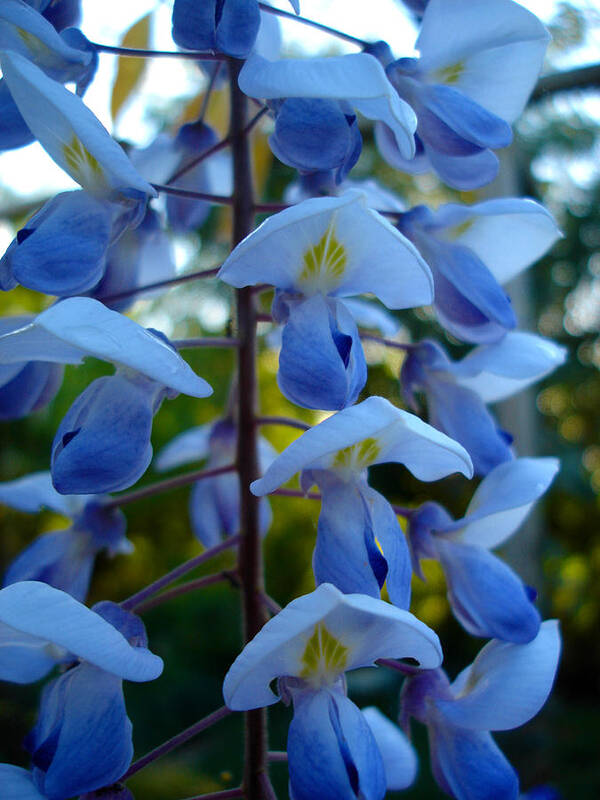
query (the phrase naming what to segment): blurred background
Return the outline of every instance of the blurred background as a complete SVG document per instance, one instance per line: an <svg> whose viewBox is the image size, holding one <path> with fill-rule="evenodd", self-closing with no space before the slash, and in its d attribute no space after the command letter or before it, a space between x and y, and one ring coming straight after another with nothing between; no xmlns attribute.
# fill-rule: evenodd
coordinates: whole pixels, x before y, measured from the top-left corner
<svg viewBox="0 0 600 800"><path fill-rule="evenodd" d="M511 289L523 327L556 340L569 349L569 362L548 379L497 410L503 425L514 433L521 455L558 455L563 466L544 502L502 554L539 591L543 616L560 618L565 646L555 692L539 716L519 730L498 736L499 743L521 775L523 789L549 783L568 800L600 797L600 760L598 756L600 657L600 449L598 410L600 403L600 64L600 2L530 2L522 3L543 18L553 34L545 74L516 129L515 144L502 154L503 171L496 183L479 193L456 193L440 185L432 175L408 177L392 170L378 157L367 120L361 120L365 146L352 178L374 177L409 201L435 206L453 199L468 203L492 196L525 195L540 199L554 214L565 237ZM137 754L141 754L221 705L221 679L240 648L239 598L234 588L220 585L174 600L144 615L152 649L165 659L165 672L155 684L125 686ZM101 67L85 100L117 138L127 145L146 146L161 130L172 131L197 114L206 79L194 65L171 60L127 62L127 69L112 55L100 55ZM202 549L192 534L186 510L188 487L127 507L128 534L136 553L99 559L89 600L120 600ZM139 800L171 800L238 785L241 774L241 723L234 716L137 775L130 785ZM310 564L319 505L309 500L273 497L274 524L265 541L267 590L281 605L314 587ZM62 389L47 409L1 427L0 480L11 480L49 466L49 448L59 421L89 381L112 370L91 358L81 368L68 367ZM0 250L44 199L73 184L36 145L0 155ZM230 296L227 288L205 281L176 287L157 300L139 301L133 309L135 318L176 338L227 333ZM124 3L83 1L83 32L99 43L171 49L169 4L140 0ZM344 0L303 0L302 13L367 39L391 34L390 45L398 56L412 53L416 29L401 4L388 0L351 4ZM219 417L227 400L234 359L226 350L187 351L191 365L216 388L213 397L199 402L182 396L163 405L153 427L155 453L179 432ZM430 564L426 583L415 580L413 612L440 633L450 677L469 663L482 644L466 635L449 614L442 573ZM460 516L476 486L458 478L424 486L398 466L372 469L371 482L393 502L412 505L434 498ZM20 741L34 722L40 686L0 685L0 761L28 766ZM214 210L200 231L172 239L178 271L184 272L216 266L226 254L230 224L227 210ZM47 511L35 517L0 507L0 564L4 568L38 533L66 527L65 520ZM350 677L350 690L358 705L376 704L392 717L397 713L399 676L381 669L358 672ZM271 157L267 142L269 121L255 133L256 179L264 201L276 201L296 175ZM372 343L366 349L371 372L365 394L381 394L399 404L400 353ZM277 353L265 347L260 356L262 412L300 417L312 423L319 417L295 408L281 397L276 385ZM284 46L288 54L348 52L349 47L293 22L283 25ZM51 302L47 297L19 288L0 296L1 315L36 312ZM428 771L425 733L415 724L413 731L421 762L417 783L404 795L415 799L441 796ZM426 334L448 340L425 308L399 317L415 338ZM272 749L284 749L290 710L280 705L271 709ZM222 90L211 97L207 120L222 132L226 130L226 95ZM281 450L297 433L268 427L264 434ZM274 764L272 772L279 797L287 796L286 765ZM228 553L204 570L210 572L234 563ZM150 469L142 482L154 482L159 476Z"/></svg>

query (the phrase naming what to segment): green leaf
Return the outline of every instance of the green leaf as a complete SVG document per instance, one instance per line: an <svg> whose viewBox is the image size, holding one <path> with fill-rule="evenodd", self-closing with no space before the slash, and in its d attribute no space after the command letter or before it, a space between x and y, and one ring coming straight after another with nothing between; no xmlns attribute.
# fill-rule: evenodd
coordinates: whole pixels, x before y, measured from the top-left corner
<svg viewBox="0 0 600 800"><path fill-rule="evenodd" d="M119 57L117 73L112 92L111 101L111 113L114 120L141 80L147 65L147 60L143 58ZM121 39L120 46L132 48L145 49L149 48L151 13L148 13L127 30Z"/></svg>

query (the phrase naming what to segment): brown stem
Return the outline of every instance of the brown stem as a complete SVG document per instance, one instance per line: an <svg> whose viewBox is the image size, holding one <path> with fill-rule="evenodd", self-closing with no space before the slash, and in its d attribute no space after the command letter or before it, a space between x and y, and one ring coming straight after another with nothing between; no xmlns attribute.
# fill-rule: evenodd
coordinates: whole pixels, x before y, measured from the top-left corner
<svg viewBox="0 0 600 800"><path fill-rule="evenodd" d="M263 11L277 15L285 18L292 19L303 24L310 26L336 37L352 43L362 48L367 47L369 43L365 40L358 38L326 25L281 9L275 8L268 4L263 2L259 2L259 6Z"/></svg>
<svg viewBox="0 0 600 800"><path fill-rule="evenodd" d="M240 542L240 535L235 535L227 538L218 544L199 555L183 563L125 600L121 602L120 606L126 610L131 610L137 607L149 597L155 594L181 577L199 566L215 556L226 550L234 547Z"/></svg>
<svg viewBox="0 0 600 800"><path fill-rule="evenodd" d="M226 59L226 55L211 52L189 51L170 51L130 48L108 45L97 43L89 43L99 52L103 52L125 57L149 58L164 57L170 57L184 59L222 61Z"/></svg>
<svg viewBox="0 0 600 800"><path fill-rule="evenodd" d="M244 797L244 791L242 787L235 787L235 788L214 792L204 794L186 798L184 800L228 800L232 798Z"/></svg>
<svg viewBox="0 0 600 800"><path fill-rule="evenodd" d="M239 342L236 338L228 337L204 337L202 338L194 338L175 340L171 340L171 344L177 349L208 348L238 348Z"/></svg>
<svg viewBox="0 0 600 800"><path fill-rule="evenodd" d="M154 749L133 763L120 781L124 781L152 762L178 747L208 728L215 724L233 712L224 706L186 729Z"/></svg>
<svg viewBox="0 0 600 800"><path fill-rule="evenodd" d="M137 614L141 614L175 598L189 593L205 587L227 581L230 575L225 571L188 581L182 584L139 603L130 609Z"/></svg>
<svg viewBox="0 0 600 800"><path fill-rule="evenodd" d="M107 508L120 507L126 504L158 494L168 490L181 487L197 481L234 471L236 467L235 463L208 470L204 469L194 471L148 485L134 491L113 497L103 503L103 506Z"/></svg>
<svg viewBox="0 0 600 800"><path fill-rule="evenodd" d="M300 490L291 489L283 488L279 488L270 493L272 495L276 495L286 497L294 497L313 500L321 500L322 498L321 494L312 492L306 493Z"/></svg>
<svg viewBox="0 0 600 800"><path fill-rule="evenodd" d="M240 577L243 608L244 638L246 642L253 638L267 621L262 596L264 579L258 513L258 499L249 490L249 484L259 476L256 415L258 397L256 366L256 311L254 294L250 288L236 290L237 314L237 336L240 342L238 353L238 435L237 461L240 483L240 526L243 533L239 550L238 573ZM238 78L243 62L231 58L229 64L231 108L229 137L231 141L234 181L232 246L234 247L251 232L254 220L253 206L254 202L249 141L246 131L248 108L247 98L238 87ZM264 800L264 789L261 779L267 768L267 742L266 713L263 708L245 712L245 753L243 786L248 800Z"/></svg>
<svg viewBox="0 0 600 800"><path fill-rule="evenodd" d="M411 345L406 344L365 332L361 330L360 333L360 338L363 340L367 340L376 342L392 348L400 349L406 351L411 350Z"/></svg>
<svg viewBox="0 0 600 800"><path fill-rule="evenodd" d="M145 292L161 288L165 288L199 279L214 277L220 269L220 267L216 267L206 270L198 271L182 275L131 289L125 291L102 297L101 301L105 303L126 298L136 294L141 294Z"/></svg>
<svg viewBox="0 0 600 800"><path fill-rule="evenodd" d="M299 420L292 418L276 416L262 416L257 419L257 424L263 426L274 425L292 427L305 431L311 428L310 425Z"/></svg>
<svg viewBox="0 0 600 800"><path fill-rule="evenodd" d="M233 205L233 198L229 196L195 191L185 189L164 184L153 183L151 184L156 191L181 197L194 200L204 200L210 203L224 205Z"/></svg>

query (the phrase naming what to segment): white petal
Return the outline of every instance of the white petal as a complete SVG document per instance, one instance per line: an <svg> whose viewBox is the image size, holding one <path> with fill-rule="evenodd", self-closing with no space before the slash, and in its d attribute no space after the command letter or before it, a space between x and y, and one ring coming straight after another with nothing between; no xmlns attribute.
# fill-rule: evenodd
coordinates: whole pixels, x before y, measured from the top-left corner
<svg viewBox="0 0 600 800"><path fill-rule="evenodd" d="M125 198L133 190L149 197L156 197L156 192L136 171L127 156L81 99L47 76L41 70L18 53L5 51L0 54L0 65L14 100L27 124L40 143L53 159L85 189L99 197L111 197L122 192Z"/></svg>
<svg viewBox="0 0 600 800"><path fill-rule="evenodd" d="M444 714L458 726L478 730L507 730L520 726L536 715L545 702L551 690L557 668L561 645L558 620L549 620L542 623L539 633L533 641L520 645L493 639L482 649L473 663L460 674L451 687L457 700L436 704L443 707Z"/></svg>
<svg viewBox="0 0 600 800"><path fill-rule="evenodd" d="M93 54L70 47L57 32L50 22L28 5L17 0L4 0L0 5L0 50L11 50L21 54L47 71L57 70L63 73L71 64L76 68L89 64Z"/></svg>
<svg viewBox="0 0 600 800"><path fill-rule="evenodd" d="M190 462L199 461L207 457L209 438L213 426L212 423L192 428L177 436L162 449L155 459L154 468L158 471L166 471Z"/></svg>
<svg viewBox="0 0 600 800"><path fill-rule="evenodd" d="M287 59L276 61L270 61L253 54L242 68L239 78L239 86L248 96L267 99L294 97L346 100L367 118L384 122L394 133L398 147L404 158L411 159L415 151L414 136L417 120L412 108L400 98L388 79L383 68L374 56L364 53L325 58Z"/></svg>
<svg viewBox="0 0 600 800"><path fill-rule="evenodd" d="M0 502L21 511L33 513L40 511L44 507L68 517L74 516L93 496L89 495L62 495L53 488L50 471L34 473L12 481L0 483Z"/></svg>
<svg viewBox="0 0 600 800"><path fill-rule="evenodd" d="M314 636L317 624L321 624L341 647L333 661L332 682L346 670L372 665L377 658L414 658L425 668L434 668L441 663L442 656L439 641L435 633L409 613L382 601L363 595L342 593L330 584L321 584L315 591L293 601L267 623L238 656L225 677L223 691L226 704L233 710L255 708L275 703L278 698L268 686L274 678L284 676L301 677L305 667L303 659L309 640Z"/></svg>
<svg viewBox="0 0 600 800"><path fill-rule="evenodd" d="M132 647L118 630L99 615L82 604L66 593L44 583L33 581L24 581L7 586L0 591L0 621L6 625L59 647L109 672L129 680L140 681L152 680L162 673L163 664L161 659L144 648Z"/></svg>
<svg viewBox="0 0 600 800"><path fill-rule="evenodd" d="M472 544L491 549L500 545L516 532L536 501L545 493L559 469L559 460L552 458L521 458L498 465L483 479L473 496L464 518L455 522L452 528L458 528L451 537L467 544Z"/></svg>
<svg viewBox="0 0 600 800"><path fill-rule="evenodd" d="M499 283L504 284L544 255L561 236L560 230L551 214L541 205L532 200L523 198L502 198L483 202L466 209L469 215L463 223L454 228L450 228L444 233L453 241L469 248L485 263L495 276Z"/></svg>
<svg viewBox="0 0 600 800"><path fill-rule="evenodd" d="M469 477L473 472L470 458L462 446L413 415L397 408L383 398L372 396L361 403L342 410L304 433L278 456L262 478L251 484L251 491L257 495L267 494L286 482L301 469L310 468L332 469L357 476L369 465L393 461L403 463L419 480L436 480L454 472L461 472ZM357 444L353 451L348 449Z"/></svg>
<svg viewBox="0 0 600 800"><path fill-rule="evenodd" d="M393 791L405 789L414 782L418 766L416 753L409 740L399 727L392 722L374 706L360 709L373 734L383 759L386 777L387 789Z"/></svg>
<svg viewBox="0 0 600 800"><path fill-rule="evenodd" d="M499 342L477 347L463 359L452 366L450 370L461 385L476 392L485 403L495 403L521 391L550 373L565 361L567 354L567 349L550 340L530 333L517 331L507 333Z"/></svg>
<svg viewBox="0 0 600 800"><path fill-rule="evenodd" d="M102 303L91 298L74 297L63 300L43 312L29 325L0 337L0 363L11 363L17 361L56 361L60 363L80 363L84 356L89 355L131 368L173 389L197 397L205 397L212 393L210 386L192 371L188 364L166 343L130 319L105 307Z"/></svg>
<svg viewBox="0 0 600 800"><path fill-rule="evenodd" d="M428 81L451 85L510 123L519 116L538 77L549 38L548 32L537 17L512 0L430 0L425 11L416 47L421 53L420 68L426 72Z"/></svg>
<svg viewBox="0 0 600 800"><path fill-rule="evenodd" d="M238 288L259 283L268 283L280 288L298 291L307 296L319 293L340 297L370 292L390 308L407 308L430 303L433 296L433 280L429 269L414 246L383 217L367 207L365 195L357 191L350 191L339 197L308 199L269 218L239 244L224 263L217 277Z"/></svg>

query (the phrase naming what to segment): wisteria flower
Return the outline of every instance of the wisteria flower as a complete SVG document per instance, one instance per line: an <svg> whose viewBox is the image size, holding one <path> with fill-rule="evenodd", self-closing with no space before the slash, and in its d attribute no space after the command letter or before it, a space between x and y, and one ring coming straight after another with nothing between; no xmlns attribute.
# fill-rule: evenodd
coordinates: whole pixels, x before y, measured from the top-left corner
<svg viewBox="0 0 600 800"><path fill-rule="evenodd" d="M417 393L423 393L426 398L429 422L462 444L471 456L476 474L484 475L499 464L513 458L510 436L500 429L492 413L486 408L486 404L499 402L519 392L548 374L565 361L566 353L564 348L545 338L527 332L510 332L498 342L476 348L460 361L453 362L437 342L426 340L408 348L408 354L402 366L400 377L402 391L405 399L414 410L418 410Z"/></svg>
<svg viewBox="0 0 600 800"><path fill-rule="evenodd" d="M379 598L384 581L392 603L404 609L409 606L411 570L406 542L396 516L388 502L367 484L366 469L375 463L401 462L420 480L433 481L454 472L471 475L471 462L467 453L459 444L432 428L415 416L396 408L384 398L371 397L357 405L343 410L303 434L275 459L263 477L251 484L251 491L260 496L274 490L301 470L301 487L306 493L315 482L323 494L313 566L317 583L330 582L347 593L358 592Z"/></svg>
<svg viewBox="0 0 600 800"><path fill-rule="evenodd" d="M457 800L516 800L519 792L517 775L492 738L490 731L507 730L519 727L538 713L550 693L557 668L560 649L560 637L557 620L550 620L543 623L537 636L528 644L514 644L493 640L482 649L472 664L461 672L452 684L441 669L423 672L407 679L402 692L402 714L405 720L413 716L428 727L433 774L442 790Z"/></svg>
<svg viewBox="0 0 600 800"><path fill-rule="evenodd" d="M528 642L537 635L541 618L532 601L536 596L504 562L489 551L501 545L515 533L535 503L549 487L559 467L557 460L549 458L522 458L500 464L487 475L477 488L463 518L455 520L437 503L429 502L409 514L407 531L413 559L413 570L423 579L420 563L421 558L433 558L439 561L446 577L448 597L454 615L471 635L491 637L518 643Z"/></svg>
<svg viewBox="0 0 600 800"><path fill-rule="evenodd" d="M296 800L311 800L333 796L347 800L362 796L371 800L380 800L386 792L386 775L383 760L368 722L359 710L346 696L343 677L346 671L372 665L380 657L415 658L425 670L439 665L442 657L439 642L435 633L409 613L376 599L357 594L345 595L329 584L323 584L312 593L296 599L270 620L238 656L225 677L223 689L226 705L233 710L243 710L271 705L280 699L294 704L294 716L288 732L288 758L291 792ZM269 686L277 677L279 697Z"/></svg>
<svg viewBox="0 0 600 800"><path fill-rule="evenodd" d="M277 289L273 304L273 317L284 324L278 379L281 390L293 402L310 408L339 409L355 401L366 380L366 367L357 329L352 317L341 298L363 293L373 293L389 308L405 308L428 303L432 300L432 284L429 269L414 247L380 215L366 207L365 197L360 192L350 191L340 197L310 199L269 218L234 249L221 268L218 277L237 288L262 283L274 285Z"/></svg>

